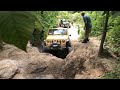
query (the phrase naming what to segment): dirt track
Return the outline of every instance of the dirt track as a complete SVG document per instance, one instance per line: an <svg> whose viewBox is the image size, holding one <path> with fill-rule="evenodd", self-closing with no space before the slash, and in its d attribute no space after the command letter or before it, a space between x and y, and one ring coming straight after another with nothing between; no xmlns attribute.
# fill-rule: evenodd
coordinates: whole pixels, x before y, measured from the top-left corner
<svg viewBox="0 0 120 90"><path fill-rule="evenodd" d="M65 59L57 58L58 57L51 55L53 54L45 53L40 53L37 47L31 47L29 44L27 48L27 53L19 49L12 45L8 45L8 44L4 46L3 51L0 52L0 78L11 79L90 79L101 78L105 73L106 72L112 70L114 66L115 68L116 63L114 59L112 57L108 58L99 58L97 55L99 47L99 43L100 43L96 38L92 38L89 40L91 41L86 44L84 44L80 42L75 41L73 42L74 50L70 53L69 53Z"/></svg>

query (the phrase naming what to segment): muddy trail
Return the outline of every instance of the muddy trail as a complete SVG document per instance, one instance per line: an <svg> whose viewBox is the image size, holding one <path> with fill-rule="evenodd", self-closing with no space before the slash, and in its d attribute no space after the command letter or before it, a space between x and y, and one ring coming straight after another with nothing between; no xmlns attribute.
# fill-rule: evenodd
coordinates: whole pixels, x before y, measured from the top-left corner
<svg viewBox="0 0 120 90"><path fill-rule="evenodd" d="M60 56L59 58L53 55L55 52L53 54L49 53L40 53L38 48L36 47L31 47L28 43L27 49L27 53L23 51L12 45L7 45L9 44L4 45L4 47L2 51L0 51L0 78L3 79L96 79L100 78L107 72L112 70L116 65L116 61L114 58L110 57L105 57L101 58L97 55L100 43L96 38L91 38L89 43L84 44L76 41L72 43L74 48L63 60Z"/></svg>

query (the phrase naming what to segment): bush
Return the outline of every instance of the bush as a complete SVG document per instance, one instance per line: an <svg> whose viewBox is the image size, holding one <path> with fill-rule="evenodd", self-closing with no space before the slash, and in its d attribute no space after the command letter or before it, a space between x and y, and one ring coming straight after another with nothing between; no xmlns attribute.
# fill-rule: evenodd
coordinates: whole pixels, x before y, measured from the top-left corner
<svg viewBox="0 0 120 90"><path fill-rule="evenodd" d="M111 13L108 21L108 30L107 35L105 41L105 46L104 44L105 48L106 48L111 51L113 52L118 56L120 56L120 34L119 36L120 32L120 16L117 16L113 18L113 16ZM105 16L104 16L102 11L94 11L88 15L91 17L92 25L93 26L92 29L91 36L95 36L100 37L101 40L101 36L103 32L103 28L105 23L104 24L105 18Z"/></svg>
<svg viewBox="0 0 120 90"><path fill-rule="evenodd" d="M98 36L102 34L104 23L105 18L102 14L102 11L93 11L90 15L92 23L92 28L91 35L94 36Z"/></svg>
<svg viewBox="0 0 120 90"><path fill-rule="evenodd" d="M84 39L85 35L85 30L80 30L80 41Z"/></svg>
<svg viewBox="0 0 120 90"><path fill-rule="evenodd" d="M107 73L103 76L103 79L120 79L120 64L118 64L118 66L113 70Z"/></svg>
<svg viewBox="0 0 120 90"><path fill-rule="evenodd" d="M119 26L120 22L120 16L118 17L111 21L113 22L109 23L110 24L109 28L110 28L107 34L105 45L106 46L110 49L108 50L112 50L111 51L116 53L119 54L120 54L120 34L119 36L120 32L120 24ZM112 23L112 24L111 25L111 23Z"/></svg>

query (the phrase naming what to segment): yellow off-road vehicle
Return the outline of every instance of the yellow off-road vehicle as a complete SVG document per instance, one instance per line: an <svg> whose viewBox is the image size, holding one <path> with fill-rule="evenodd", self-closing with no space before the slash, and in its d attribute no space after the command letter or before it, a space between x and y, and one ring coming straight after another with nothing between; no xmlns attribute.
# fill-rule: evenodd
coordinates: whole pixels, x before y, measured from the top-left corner
<svg viewBox="0 0 120 90"><path fill-rule="evenodd" d="M69 52L70 51L71 43L69 36L72 36L68 34L68 29L66 28L52 28L48 30L47 37L44 41L43 43L42 41L42 52L44 52L48 50L67 50Z"/></svg>

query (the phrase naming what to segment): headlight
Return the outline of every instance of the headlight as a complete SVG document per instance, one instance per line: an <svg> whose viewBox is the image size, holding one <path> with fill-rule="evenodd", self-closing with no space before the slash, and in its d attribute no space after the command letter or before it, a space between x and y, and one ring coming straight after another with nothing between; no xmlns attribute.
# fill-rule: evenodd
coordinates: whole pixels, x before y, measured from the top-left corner
<svg viewBox="0 0 120 90"><path fill-rule="evenodd" d="M69 39L65 40L68 41L69 41Z"/></svg>
<svg viewBox="0 0 120 90"><path fill-rule="evenodd" d="M47 40L47 43L50 43L50 40Z"/></svg>
<svg viewBox="0 0 120 90"><path fill-rule="evenodd" d="M66 40L62 40L63 44L65 41Z"/></svg>

